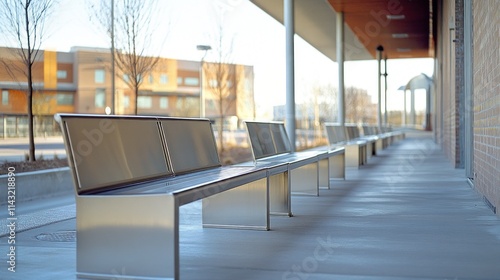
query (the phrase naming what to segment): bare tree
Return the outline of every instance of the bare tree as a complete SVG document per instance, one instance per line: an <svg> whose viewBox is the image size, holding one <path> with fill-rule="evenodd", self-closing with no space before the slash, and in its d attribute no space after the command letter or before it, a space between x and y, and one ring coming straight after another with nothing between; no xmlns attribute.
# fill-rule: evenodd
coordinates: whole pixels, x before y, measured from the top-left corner
<svg viewBox="0 0 500 280"><path fill-rule="evenodd" d="M354 87L347 87L345 90L346 117L346 122L355 123L367 123L372 121L374 116L373 108L373 104L371 98L368 94L367 90Z"/></svg>
<svg viewBox="0 0 500 280"><path fill-rule="evenodd" d="M101 27L105 28L113 43L115 52L113 54L116 59L115 63L122 75L118 75L129 87L133 91L135 103L134 112L137 115L137 102L140 88L146 76L152 72L160 60L159 56L146 55L151 50L153 38L158 41L159 34L162 34L166 39L166 33L153 33L155 24L154 20L156 15L160 14L156 0L142 1L144 0L126 0L112 1L111 4L106 0L102 0L97 4L90 4L91 12Z"/></svg>
<svg viewBox="0 0 500 280"><path fill-rule="evenodd" d="M0 26L1 32L14 40L18 48L12 49L17 57L22 63L18 65L10 63L3 63L6 68L9 68L8 72L14 75L21 73L26 77L27 83L27 87L26 91L27 99L28 126L29 142L29 161L35 161L34 127L33 114L33 98L34 92L33 69L35 63L39 58L41 45L45 34L45 24L50 15L53 11L56 0L1 0L0 17Z"/></svg>
<svg viewBox="0 0 500 280"><path fill-rule="evenodd" d="M308 98L302 106L303 115L304 115L308 122L307 126L308 130L312 127L314 135L314 141L313 146L324 144L327 140L322 138L322 124L326 121L332 121L332 117L334 109L334 105L337 94L337 89L333 85L330 84L326 85L315 85L307 89ZM308 144L306 139L306 141L306 147Z"/></svg>
<svg viewBox="0 0 500 280"><path fill-rule="evenodd" d="M236 105L238 84L240 81L236 65L232 63L232 49L234 38L226 38L222 24L219 23L217 33L214 40L213 54L214 60L208 63L203 63L204 83L209 92L208 99L214 103L217 118L219 119L219 124L217 127L219 142L219 147L221 154L224 150L223 136L224 126L224 119L229 115L236 115Z"/></svg>

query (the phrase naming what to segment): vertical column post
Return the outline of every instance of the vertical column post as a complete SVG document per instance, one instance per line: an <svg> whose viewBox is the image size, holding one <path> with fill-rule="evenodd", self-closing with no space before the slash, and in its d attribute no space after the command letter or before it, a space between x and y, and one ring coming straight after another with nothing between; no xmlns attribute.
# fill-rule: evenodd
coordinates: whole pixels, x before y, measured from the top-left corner
<svg viewBox="0 0 500 280"><path fill-rule="evenodd" d="M411 97L410 120L412 125L414 126L416 125L416 121L415 104L415 92L413 88L411 90Z"/></svg>
<svg viewBox="0 0 500 280"><path fill-rule="evenodd" d="M295 140L296 138L295 111L294 77L294 8L294 0L284 0L284 14L285 34L286 56L286 129L287 130L291 145L291 150L295 152L296 146Z"/></svg>
<svg viewBox="0 0 500 280"><path fill-rule="evenodd" d="M381 103L381 60L383 48L384 47L380 45L376 48L377 52L378 70L377 78L378 76L378 113L377 117L378 125L379 130L381 131L382 125Z"/></svg>
<svg viewBox="0 0 500 280"><path fill-rule="evenodd" d="M387 127L388 123L388 119L387 102L387 75L388 77L387 68L387 57L385 57L384 60L384 71L385 73L383 74L384 78L384 85L385 83L384 90L384 123Z"/></svg>
<svg viewBox="0 0 500 280"><path fill-rule="evenodd" d="M407 89L405 88L403 92L404 96L404 105L403 109L404 107L403 114L403 120L402 122L405 127L407 124L407 117L406 119L407 113L407 105L406 107L407 101L407 97L406 99L407 93Z"/></svg>
<svg viewBox="0 0 500 280"><path fill-rule="evenodd" d="M336 17L337 15L336 30L336 43L337 51L336 55L338 66L338 94L337 98L338 106L338 122L343 126L345 123L345 103L344 72L344 12L337 12Z"/></svg>
<svg viewBox="0 0 500 280"><path fill-rule="evenodd" d="M111 81L112 85L111 86L111 109L110 114L113 115L115 114L115 96L116 92L115 77L115 55L114 34L114 0L112 0L111 3L111 70L112 74Z"/></svg>

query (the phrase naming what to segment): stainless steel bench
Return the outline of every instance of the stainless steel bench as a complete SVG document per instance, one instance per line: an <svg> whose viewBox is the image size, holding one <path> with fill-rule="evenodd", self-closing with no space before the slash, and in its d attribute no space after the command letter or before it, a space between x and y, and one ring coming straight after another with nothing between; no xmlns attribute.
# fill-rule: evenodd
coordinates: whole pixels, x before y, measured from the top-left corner
<svg viewBox="0 0 500 280"><path fill-rule="evenodd" d="M271 208L271 213L288 215L292 217L291 204L291 194L313 195L318 197L320 186L330 188L330 178L345 178L344 161L344 149L341 147L334 149L312 150L300 152L291 152L291 146L283 122L267 122L245 121L246 125L255 165L264 164L279 165L286 164L286 169L282 169L278 172L273 172L270 176L270 183L273 187L270 192Z"/></svg>
<svg viewBox="0 0 500 280"><path fill-rule="evenodd" d="M347 135L346 127L342 125L334 123L325 123L325 128L330 148L331 147L344 147L346 156L346 167L351 167L358 168L362 165L367 163L368 158L368 154L372 154L372 146L369 141L361 140L350 140Z"/></svg>
<svg viewBox="0 0 500 280"><path fill-rule="evenodd" d="M405 133L402 131L393 131L391 126L384 126L380 129L376 126L364 125L362 126L363 132L363 138L371 138L380 139L381 143L377 145L381 149L386 148L396 141L401 140L405 138Z"/></svg>
<svg viewBox="0 0 500 280"><path fill-rule="evenodd" d="M77 276L88 278L113 278L113 272L126 270L130 277L144 279L179 279L179 207L202 198L203 225L209 227L268 230L270 226L269 177L287 168L285 164L279 165L262 163L250 166L221 166L211 125L210 120L129 116L104 116L65 114L59 114L54 117L60 123L76 190Z"/></svg>

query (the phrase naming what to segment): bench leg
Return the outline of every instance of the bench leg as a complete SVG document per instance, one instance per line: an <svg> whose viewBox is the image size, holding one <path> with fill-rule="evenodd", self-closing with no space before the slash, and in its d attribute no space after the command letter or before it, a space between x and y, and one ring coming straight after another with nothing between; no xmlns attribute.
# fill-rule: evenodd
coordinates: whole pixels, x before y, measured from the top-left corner
<svg viewBox="0 0 500 280"><path fill-rule="evenodd" d="M78 196L76 200L77 210L77 275L83 278L126 279L179 279L179 237L178 206L174 197L168 195L114 196Z"/></svg>
<svg viewBox="0 0 500 280"><path fill-rule="evenodd" d="M383 141L384 143L384 141L382 137L379 137L376 141L376 152L377 154L384 149Z"/></svg>
<svg viewBox="0 0 500 280"><path fill-rule="evenodd" d="M369 142L367 142L366 149L367 151L366 156L367 160L371 158L373 154L373 143Z"/></svg>
<svg viewBox="0 0 500 280"><path fill-rule="evenodd" d="M339 154L329 158L329 173L330 179L345 179L345 154Z"/></svg>
<svg viewBox="0 0 500 280"><path fill-rule="evenodd" d="M360 163L361 151L360 146L356 144L350 144L352 145L347 145L345 146L346 164L347 167L352 167L359 168Z"/></svg>
<svg viewBox="0 0 500 280"><path fill-rule="evenodd" d="M319 161L319 171L318 169L319 175L319 184L320 188L330 189L330 182L329 177L330 179L329 170L329 158L326 158Z"/></svg>
<svg viewBox="0 0 500 280"><path fill-rule="evenodd" d="M202 200L202 205L203 227L247 229L270 230L269 213L269 191L267 178L263 178L256 181L207 197Z"/></svg>
<svg viewBox="0 0 500 280"><path fill-rule="evenodd" d="M284 215L292 217L291 204L291 194L290 190L289 185L288 171L281 173L269 176L270 196L270 210L271 214L276 215Z"/></svg>
<svg viewBox="0 0 500 280"><path fill-rule="evenodd" d="M289 172L289 180L292 194L305 195L310 195L319 196L319 187L318 162L308 164L300 167L291 169Z"/></svg>

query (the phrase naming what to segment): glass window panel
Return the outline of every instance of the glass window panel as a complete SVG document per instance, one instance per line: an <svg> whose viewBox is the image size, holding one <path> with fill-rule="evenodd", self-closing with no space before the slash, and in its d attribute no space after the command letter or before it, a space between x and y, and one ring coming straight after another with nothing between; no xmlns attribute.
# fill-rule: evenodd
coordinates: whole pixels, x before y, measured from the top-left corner
<svg viewBox="0 0 500 280"><path fill-rule="evenodd" d="M138 108L151 108L152 106L152 98L149 96L139 96L137 100L137 104Z"/></svg>
<svg viewBox="0 0 500 280"><path fill-rule="evenodd" d="M192 86L198 86L199 84L199 78L193 77L186 77L184 81L185 85Z"/></svg>
<svg viewBox="0 0 500 280"><path fill-rule="evenodd" d="M67 77L67 71L63 70L57 70L57 78L60 79L66 79Z"/></svg>
<svg viewBox="0 0 500 280"><path fill-rule="evenodd" d="M105 90L103 89L96 89L95 98L95 107L99 108L103 108L105 105Z"/></svg>
<svg viewBox="0 0 500 280"><path fill-rule="evenodd" d="M95 71L95 83L104 83L105 79L105 71L102 69L98 69L96 70Z"/></svg>

